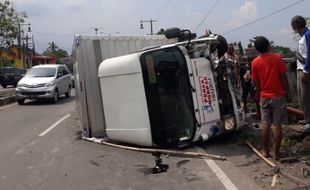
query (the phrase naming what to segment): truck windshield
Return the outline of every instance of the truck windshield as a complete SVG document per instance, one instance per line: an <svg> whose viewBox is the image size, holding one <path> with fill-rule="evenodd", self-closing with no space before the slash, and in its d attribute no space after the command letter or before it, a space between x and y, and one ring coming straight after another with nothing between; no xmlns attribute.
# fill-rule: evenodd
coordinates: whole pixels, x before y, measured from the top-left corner
<svg viewBox="0 0 310 190"><path fill-rule="evenodd" d="M56 68L42 67L38 68L33 68L28 71L26 75L28 77L32 77L30 78L37 77L54 77L56 73Z"/></svg>
<svg viewBox="0 0 310 190"><path fill-rule="evenodd" d="M178 144L182 141L191 141L194 134L195 124L193 102L189 78L186 61L182 53L178 48L174 47L174 48L163 49L145 53L141 57L141 63L143 74L144 84L147 98L149 114L151 124L153 141L158 145Z"/></svg>

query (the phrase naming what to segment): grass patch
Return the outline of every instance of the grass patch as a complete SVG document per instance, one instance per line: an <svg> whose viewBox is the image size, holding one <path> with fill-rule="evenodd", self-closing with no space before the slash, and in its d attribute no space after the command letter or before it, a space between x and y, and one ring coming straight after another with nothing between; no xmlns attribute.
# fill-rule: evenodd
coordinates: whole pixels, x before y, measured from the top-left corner
<svg viewBox="0 0 310 190"><path fill-rule="evenodd" d="M236 132L230 135L231 136L227 139L227 143L231 144L232 143L242 145L246 144L247 140L248 141L256 145L262 143L262 139L260 135L256 135L251 133L249 133L249 131L244 130L242 131Z"/></svg>
<svg viewBox="0 0 310 190"><path fill-rule="evenodd" d="M288 138L290 137L284 136L283 135L281 143L281 147L284 149L288 149L292 146L293 142L292 139Z"/></svg>

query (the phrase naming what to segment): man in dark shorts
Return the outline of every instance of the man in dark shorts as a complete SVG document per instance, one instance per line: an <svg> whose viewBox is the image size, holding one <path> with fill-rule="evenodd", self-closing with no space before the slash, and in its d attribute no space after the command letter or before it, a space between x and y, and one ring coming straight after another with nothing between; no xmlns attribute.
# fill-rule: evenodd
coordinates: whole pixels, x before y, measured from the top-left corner
<svg viewBox="0 0 310 190"><path fill-rule="evenodd" d="M258 36L255 40L255 49L261 54L253 60L252 65L252 78L260 95L261 115L262 128L263 144L263 148L262 152L267 158L269 155L269 145L270 128L272 124L274 128L274 159L278 160L280 157L280 147L282 136L282 129L281 125L286 124L288 119L287 117L286 102L286 98L290 96L287 77L286 76L287 68L280 55L272 53L270 43L268 39L262 36Z"/></svg>

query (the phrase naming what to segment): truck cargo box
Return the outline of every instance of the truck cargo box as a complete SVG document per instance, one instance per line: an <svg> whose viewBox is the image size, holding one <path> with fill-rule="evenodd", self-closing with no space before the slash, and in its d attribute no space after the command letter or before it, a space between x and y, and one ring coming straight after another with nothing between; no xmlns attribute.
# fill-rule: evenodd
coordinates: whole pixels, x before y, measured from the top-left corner
<svg viewBox="0 0 310 190"><path fill-rule="evenodd" d="M76 91L76 105L80 118L84 137L106 137L105 123L105 119L102 102L101 94L98 76L98 68L101 62L106 59L131 53L142 50L144 48L164 45L174 43L174 39L169 40L162 35L158 36L143 36L139 37L117 36L87 36L75 35L72 54L73 56L75 73Z"/></svg>

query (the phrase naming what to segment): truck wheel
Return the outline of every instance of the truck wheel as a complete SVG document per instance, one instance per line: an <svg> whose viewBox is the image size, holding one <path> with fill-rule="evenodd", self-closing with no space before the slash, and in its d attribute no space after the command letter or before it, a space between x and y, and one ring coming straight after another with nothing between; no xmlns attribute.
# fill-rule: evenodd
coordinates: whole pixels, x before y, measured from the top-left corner
<svg viewBox="0 0 310 190"><path fill-rule="evenodd" d="M65 97L68 98L71 96L71 87L69 85L67 93L65 93Z"/></svg>
<svg viewBox="0 0 310 190"><path fill-rule="evenodd" d="M54 93L54 95L52 101L53 103L57 103L59 96L57 88Z"/></svg>
<svg viewBox="0 0 310 190"><path fill-rule="evenodd" d="M18 99L17 101L19 105L23 105L25 101L25 99Z"/></svg>

